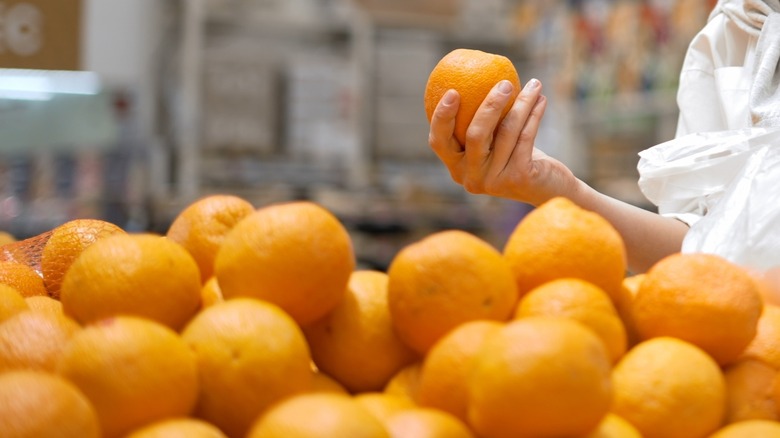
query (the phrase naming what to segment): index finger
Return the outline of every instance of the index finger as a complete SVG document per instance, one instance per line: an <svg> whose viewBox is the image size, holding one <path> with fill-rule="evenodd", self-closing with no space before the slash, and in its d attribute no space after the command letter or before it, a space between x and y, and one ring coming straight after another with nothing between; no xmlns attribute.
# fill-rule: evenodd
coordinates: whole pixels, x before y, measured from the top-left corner
<svg viewBox="0 0 780 438"><path fill-rule="evenodd" d="M449 165L454 159L459 159L464 148L457 140L454 135L456 117L460 101L460 96L456 90L452 89L445 93L435 109L431 119L431 124L428 141L430 146L437 155L444 163Z"/></svg>

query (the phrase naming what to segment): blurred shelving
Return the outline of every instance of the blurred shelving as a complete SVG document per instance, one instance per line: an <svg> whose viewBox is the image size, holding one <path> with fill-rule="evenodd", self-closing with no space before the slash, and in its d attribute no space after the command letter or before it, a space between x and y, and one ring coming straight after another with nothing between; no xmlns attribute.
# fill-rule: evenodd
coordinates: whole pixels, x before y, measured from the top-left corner
<svg viewBox="0 0 780 438"><path fill-rule="evenodd" d="M0 188L17 194L12 200L6 195L0 217L12 210L31 212L13 219L24 235L78 212L119 219L122 224L164 232L176 213L195 198L218 191L239 194L259 206L291 199L314 199L330 208L346 222L364 250L360 261L380 268L399 246L422 233L445 228L466 228L499 246L529 206L467 193L455 183L427 145L428 125L421 100L429 72L443 55L455 47L469 47L504 54L516 64L522 80L541 78L549 104L536 145L568 165L579 177L605 193L650 209L637 187L637 152L673 137L676 125L676 78L688 41L705 21L712 0L181 0L147 3L159 29L144 38L153 41L146 88L110 86L107 91L128 97L131 116L117 119L121 135L103 152L6 156L0 168ZM38 196L32 186L47 186L36 180L52 180L54 174L72 194ZM90 162L101 176L91 184L71 183ZM66 212L58 216L40 211Z"/></svg>
<svg viewBox="0 0 780 438"><path fill-rule="evenodd" d="M538 76L545 84L550 103L537 145L570 166L578 176L603 192L650 209L637 187L637 152L674 136L677 113L675 101L676 77L688 41L709 12L709 0L643 1L456 0L396 1L368 0L292 1L184 1L181 48L183 66L199 78L182 87L182 94L198 93L186 102L199 102L190 117L201 122L197 137L188 133L183 156L196 151L198 157L173 168L172 191L155 204L157 226L162 229L179 207L198 195L221 191L240 193L259 205L291 198L308 198L322 203L342 218L366 251L359 258L371 266L382 266L401 245L422 233L447 228L469 229L500 247L515 223L530 209L525 205L468 194L455 184L427 145L428 126L421 101L428 74L442 56L455 47L470 47L503 54L513 60L523 80Z"/></svg>

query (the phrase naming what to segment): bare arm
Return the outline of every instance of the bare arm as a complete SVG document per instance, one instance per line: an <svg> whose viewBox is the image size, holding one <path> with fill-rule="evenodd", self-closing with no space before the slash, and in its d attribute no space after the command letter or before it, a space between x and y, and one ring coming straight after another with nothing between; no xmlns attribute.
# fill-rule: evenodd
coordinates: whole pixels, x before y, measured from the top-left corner
<svg viewBox="0 0 780 438"><path fill-rule="evenodd" d="M455 118L459 102L458 93L451 89L442 99L433 115L429 137L429 144L449 170L452 178L469 192L497 196L537 205L557 196L567 197L583 208L596 212L609 221L622 236L627 249L629 270L636 273L643 272L665 256L679 251L688 226L678 221L658 215L600 193L575 177L567 167L534 147L536 135L547 104L546 98L541 94L541 82L532 79L523 89L514 102L512 109L499 125L500 112L510 97L512 85L507 82L497 84L484 101L468 128L466 145L462 145L453 137Z"/></svg>
<svg viewBox="0 0 780 438"><path fill-rule="evenodd" d="M633 273L639 273L644 272L663 257L680 251L683 239L688 230L688 226L679 220L661 216L655 213L607 196L581 182L577 190L568 197L581 207L599 214L611 223L623 238L628 256L628 269Z"/></svg>

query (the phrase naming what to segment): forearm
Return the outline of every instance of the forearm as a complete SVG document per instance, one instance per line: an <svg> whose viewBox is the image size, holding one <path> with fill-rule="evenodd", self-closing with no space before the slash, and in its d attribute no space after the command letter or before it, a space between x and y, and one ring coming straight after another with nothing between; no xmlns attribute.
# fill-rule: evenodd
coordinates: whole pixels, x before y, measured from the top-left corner
<svg viewBox="0 0 780 438"><path fill-rule="evenodd" d="M627 251L629 271L633 273L645 272L663 257L680 251L683 239L688 230L687 225L675 219L662 216L600 193L581 181L570 199L581 207L599 214L612 224L623 238Z"/></svg>

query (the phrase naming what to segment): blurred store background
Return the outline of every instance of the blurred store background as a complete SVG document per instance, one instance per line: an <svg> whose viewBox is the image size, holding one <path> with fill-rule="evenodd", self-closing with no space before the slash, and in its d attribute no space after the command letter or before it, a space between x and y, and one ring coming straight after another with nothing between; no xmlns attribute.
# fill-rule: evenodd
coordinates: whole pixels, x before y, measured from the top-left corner
<svg viewBox="0 0 780 438"><path fill-rule="evenodd" d="M429 72L444 53L461 46L503 54L514 61L523 82L535 76L543 81L550 102L538 146L570 166L578 176L602 191L649 209L637 186L637 152L673 137L677 119L675 99L677 76L687 44L707 18L713 0L53 0L0 0L0 227L23 239L77 217L102 218L131 231L165 232L173 217L190 201L211 193L236 193L258 206L291 199L310 199L321 203L339 216L351 230L361 264L383 269L402 244L443 228L467 229L499 246L529 207L518 203L465 193L451 178L427 146L428 125L421 100Z"/></svg>

